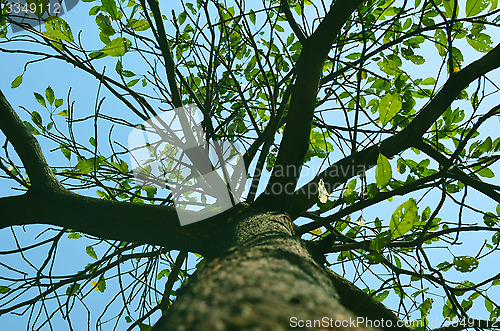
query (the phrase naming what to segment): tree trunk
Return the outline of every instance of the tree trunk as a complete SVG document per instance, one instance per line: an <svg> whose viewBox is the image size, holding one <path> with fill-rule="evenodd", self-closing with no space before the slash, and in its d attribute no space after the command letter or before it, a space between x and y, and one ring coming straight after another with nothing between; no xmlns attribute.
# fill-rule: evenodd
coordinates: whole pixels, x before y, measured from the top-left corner
<svg viewBox="0 0 500 331"><path fill-rule="evenodd" d="M229 220L227 230L221 232L221 238L213 238L223 243L217 253L179 290L178 297L173 305L156 325L155 330L286 330L310 320L320 320L322 324L316 321L315 329L343 329L349 330L366 329L361 325L345 325L337 328L342 321L356 320L356 316L342 306L328 275L323 268L316 263L301 240L294 235L294 225L284 213L256 211L254 207L248 209Z"/></svg>

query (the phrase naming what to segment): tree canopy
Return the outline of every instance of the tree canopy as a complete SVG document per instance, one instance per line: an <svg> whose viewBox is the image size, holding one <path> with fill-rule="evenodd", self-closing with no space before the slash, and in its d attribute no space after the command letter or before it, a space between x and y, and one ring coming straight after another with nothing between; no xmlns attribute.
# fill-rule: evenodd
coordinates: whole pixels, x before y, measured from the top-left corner
<svg viewBox="0 0 500 331"><path fill-rule="evenodd" d="M148 0L84 0L66 14L54 13L46 0L29 0L25 6L3 1L0 22L0 50L4 67L13 56L23 56L22 73L4 75L12 89L32 88L22 99L10 98L11 90L4 88L0 96L0 129L3 133L0 160L2 195L0 199L0 234L6 241L0 252L0 314L21 314L28 328L51 327L57 317L73 329L75 319L98 329L147 329L177 301L177 288L225 248L224 221L254 208L280 210L293 221L293 232L318 264L327 267L345 308L412 322L407 328L438 329L450 321L461 321L453 330L472 328L500 328L494 321L500 317L500 273L495 267L500 245L500 186L497 179L500 154L498 84L500 11L497 0L334 0L282 0L242 1L184 0L177 4ZM200 112L206 143L225 141L241 146L247 186L240 203L221 214L187 226L180 226L170 186L144 185L135 178L126 135L148 120L190 104ZM65 89L53 87L52 76L34 77L29 72L47 65L54 71L81 72L93 79L84 84L68 76ZM87 258L68 261L70 250L84 251ZM177 174L171 167L163 175ZM368 297L369 307L358 301Z"/></svg>

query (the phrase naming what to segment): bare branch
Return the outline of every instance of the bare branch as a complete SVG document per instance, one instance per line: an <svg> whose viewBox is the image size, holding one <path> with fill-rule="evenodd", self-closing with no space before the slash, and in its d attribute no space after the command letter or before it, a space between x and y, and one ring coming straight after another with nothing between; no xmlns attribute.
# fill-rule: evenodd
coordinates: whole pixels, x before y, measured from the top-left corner
<svg viewBox="0 0 500 331"><path fill-rule="evenodd" d="M0 228L18 225L41 224L48 224L68 228L102 238L159 245L173 249L179 249L202 252L210 248L203 238L210 235L210 231L205 227L209 222L203 222L197 223L192 226L180 227L175 208L167 206L116 202L87 197L66 191L34 195L29 192L21 196L16 196L0 198L0 208L3 212L0 216Z"/></svg>
<svg viewBox="0 0 500 331"><path fill-rule="evenodd" d="M285 0L280 2L280 10L282 10L291 28L301 43L305 43L306 39L306 37L303 32L302 30L295 20L292 13L291 12L288 0Z"/></svg>
<svg viewBox="0 0 500 331"><path fill-rule="evenodd" d="M183 106L181 97L176 81L175 77L176 71L175 65L172 56L171 51L166 35L162 16L159 7L159 2L156 0L147 0L150 7L154 17L156 25L156 29L155 34L160 46L161 51L165 62L165 67L168 81L172 98L172 102L176 108ZM141 1L143 8L145 5L144 1Z"/></svg>

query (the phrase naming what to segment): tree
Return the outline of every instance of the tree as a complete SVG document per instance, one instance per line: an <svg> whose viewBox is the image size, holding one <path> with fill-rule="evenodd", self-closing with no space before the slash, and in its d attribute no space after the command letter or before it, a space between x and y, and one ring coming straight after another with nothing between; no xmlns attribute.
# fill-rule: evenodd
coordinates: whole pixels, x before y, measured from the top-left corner
<svg viewBox="0 0 500 331"><path fill-rule="evenodd" d="M462 321L447 329L496 328L500 307L493 295L500 276L488 267L500 244L500 187L493 182L500 149L499 133L483 128L498 119L500 106L491 102L499 88L490 73L500 66L500 46L493 46L499 10L494 0L438 0L394 1L386 0L286 1L184 1L175 10L154 0L86 0L91 6L86 30L77 35L61 16L47 16L47 3L34 1L34 15L44 22L38 27L15 18L25 14L5 5L0 23L3 53L19 53L31 57L24 69L46 59L67 63L95 78L98 89L93 110L78 109L69 90L66 100L56 97L59 92L47 86L44 95L34 92L39 110L23 108L32 120L23 121L4 95L0 93L0 128L6 138L0 162L3 177L23 193L0 198L2 234L15 237L19 227L47 238L0 253L29 260L24 254L33 249L45 252L45 258L32 264L31 273L16 273L13 265L2 264L7 270L0 280L0 314L29 312L28 327L47 326L59 314L73 330L71 311L98 291L111 295L95 326L114 318L115 327L149 329L163 313L154 330L244 329L281 330L315 319L339 329L339 323L363 317L365 323L342 325L350 329L373 327L423 330L443 326L431 324L431 315ZM112 131L119 127L129 130L159 114L193 103L202 114L207 143L223 140L241 144L250 187L240 204L202 221L180 226L171 189L144 185L134 179L132 166L127 165L127 141L116 141ZM87 265L74 261L78 271L61 276L54 272L57 248L69 239L85 240L87 254L96 261ZM472 232L478 234L484 243L477 252L456 253L456 247ZM107 108L104 95L114 97L128 113ZM80 123L89 123L93 132L87 143L88 133L74 129ZM15 89L23 83L24 71L10 85ZM484 308L469 316L471 306L484 303ZM15 26L23 32L11 37L8 26ZM43 154L60 155L48 163ZM307 176L305 169L320 169ZM412 319L412 325L395 324Z"/></svg>

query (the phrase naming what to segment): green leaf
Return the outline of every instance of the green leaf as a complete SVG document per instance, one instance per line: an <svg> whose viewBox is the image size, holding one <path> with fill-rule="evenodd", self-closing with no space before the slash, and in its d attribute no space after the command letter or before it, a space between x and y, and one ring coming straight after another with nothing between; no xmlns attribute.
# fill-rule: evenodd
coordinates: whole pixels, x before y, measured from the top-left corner
<svg viewBox="0 0 500 331"><path fill-rule="evenodd" d="M93 146L95 147L96 145L96 141L94 137L90 137L89 139L89 143Z"/></svg>
<svg viewBox="0 0 500 331"><path fill-rule="evenodd" d="M466 280L462 282L455 287L456 289L460 289L467 288L475 286L475 285L473 282ZM467 291L454 291L455 295L460 296L464 295ZM469 298L470 300L472 296L470 296ZM475 292L478 294L480 293Z"/></svg>
<svg viewBox="0 0 500 331"><path fill-rule="evenodd" d="M446 184L446 191L449 193L456 193L460 191L460 189L457 185L453 184Z"/></svg>
<svg viewBox="0 0 500 331"><path fill-rule="evenodd" d="M443 307L443 313L442 311L443 317L444 317L450 320L452 320L456 315L454 311L453 306L448 299L446 303Z"/></svg>
<svg viewBox="0 0 500 331"><path fill-rule="evenodd" d="M490 212L488 212L484 215L483 216L483 220L486 225L492 227L498 223L499 221L497 218L497 216Z"/></svg>
<svg viewBox="0 0 500 331"><path fill-rule="evenodd" d="M61 149L61 151L63 154L68 160L68 162L71 158L71 151L67 148L68 147L64 145L60 145Z"/></svg>
<svg viewBox="0 0 500 331"><path fill-rule="evenodd" d="M87 246L86 249L86 253L91 257L95 259L97 259L97 254L95 252L94 248L91 246Z"/></svg>
<svg viewBox="0 0 500 331"><path fill-rule="evenodd" d="M105 279L101 277L101 278L98 283L97 285L97 289L103 294L106 289L106 284Z"/></svg>
<svg viewBox="0 0 500 331"><path fill-rule="evenodd" d="M11 88L16 88L22 83L23 79L23 75L20 75L18 76L13 80L11 84Z"/></svg>
<svg viewBox="0 0 500 331"><path fill-rule="evenodd" d="M179 25L182 25L185 21L187 17L187 16L186 12L183 12L179 14L178 19Z"/></svg>
<svg viewBox="0 0 500 331"><path fill-rule="evenodd" d="M6 294L10 291L12 290L8 287L4 286L0 286L0 294Z"/></svg>
<svg viewBox="0 0 500 331"><path fill-rule="evenodd" d="M370 244L370 249L379 252L385 247L389 245L391 241L391 232L389 231L384 231L375 237Z"/></svg>
<svg viewBox="0 0 500 331"><path fill-rule="evenodd" d="M123 66L121 60L117 60L117 62L115 66L115 69L118 74L122 74L123 68Z"/></svg>
<svg viewBox="0 0 500 331"><path fill-rule="evenodd" d="M390 293L389 289L375 295L375 297L378 301L382 302Z"/></svg>
<svg viewBox="0 0 500 331"><path fill-rule="evenodd" d="M43 107L47 108L46 103L44 98L41 94L34 92L35 99L36 99L38 103L42 105Z"/></svg>
<svg viewBox="0 0 500 331"><path fill-rule="evenodd" d="M408 56L408 59L413 62L413 63L417 65L421 65L421 64L425 63L425 58L423 56L419 55L412 55Z"/></svg>
<svg viewBox="0 0 500 331"><path fill-rule="evenodd" d="M60 105L61 107L63 103L63 99L55 99L55 102L54 103L56 108L60 107Z"/></svg>
<svg viewBox="0 0 500 331"><path fill-rule="evenodd" d="M129 170L128 165L125 161L121 160L117 167L117 169L121 171L123 174L127 174ZM151 188L146 187L145 190L149 193L148 189L149 190L153 189ZM156 188L154 188L155 190L156 193Z"/></svg>
<svg viewBox="0 0 500 331"><path fill-rule="evenodd" d="M371 252L367 254L366 253L365 258L366 258L368 263L371 264L377 264L383 261L384 261L384 259L383 255L377 252Z"/></svg>
<svg viewBox="0 0 500 331"><path fill-rule="evenodd" d="M75 295L78 293L80 286L78 283L74 283L70 285L69 285L67 289L66 290L66 295L70 296Z"/></svg>
<svg viewBox="0 0 500 331"><path fill-rule="evenodd" d="M131 29L137 31L145 31L149 29L150 27L149 22L145 19L140 19L131 24Z"/></svg>
<svg viewBox="0 0 500 331"><path fill-rule="evenodd" d="M250 8L249 17L251 21L255 26L256 23L256 16L255 12L251 9Z"/></svg>
<svg viewBox="0 0 500 331"><path fill-rule="evenodd" d="M490 10L488 11L491 12L497 8L498 6L498 0L491 0L491 4L492 3Z"/></svg>
<svg viewBox="0 0 500 331"><path fill-rule="evenodd" d="M31 114L31 118L34 123L41 128L43 127L42 119L40 114L38 112L34 111Z"/></svg>
<svg viewBox="0 0 500 331"><path fill-rule="evenodd" d="M376 64L380 67L380 69L389 75L396 75L401 72L401 68L400 70L401 64L402 66L401 60L397 59L399 60L395 60L381 61Z"/></svg>
<svg viewBox="0 0 500 331"><path fill-rule="evenodd" d="M491 178L495 177L495 176L492 170L488 168L481 168L483 169L479 170L476 172L479 176L487 178Z"/></svg>
<svg viewBox="0 0 500 331"><path fill-rule="evenodd" d="M153 327L152 326L141 323L138 323L140 330L141 331L152 331L153 329Z"/></svg>
<svg viewBox="0 0 500 331"><path fill-rule="evenodd" d="M453 263L455 267L456 270L464 273L466 272L470 272L477 268L479 263L478 259L474 257L466 256L455 256L454 259Z"/></svg>
<svg viewBox="0 0 500 331"><path fill-rule="evenodd" d="M435 43L435 47L437 48L439 55L443 57L447 54L447 36L445 32L441 29L436 29L434 37L436 42Z"/></svg>
<svg viewBox="0 0 500 331"><path fill-rule="evenodd" d="M68 238L71 239L79 239L83 236L79 233L75 232L76 233L72 233L68 235Z"/></svg>
<svg viewBox="0 0 500 331"><path fill-rule="evenodd" d="M320 235L322 234L322 230L320 226L319 228L317 228L313 230L310 231L311 234Z"/></svg>
<svg viewBox="0 0 500 331"><path fill-rule="evenodd" d="M128 77L129 78L135 76L135 73L129 70L122 70L121 73L124 77Z"/></svg>
<svg viewBox="0 0 500 331"><path fill-rule="evenodd" d="M69 114L68 110L64 110L60 112L57 114L64 117L67 117Z"/></svg>
<svg viewBox="0 0 500 331"><path fill-rule="evenodd" d="M99 5L95 6L93 6L89 11L89 15L92 16L96 15L100 10L101 12L101 6ZM91 0L93 1L95 0Z"/></svg>
<svg viewBox="0 0 500 331"><path fill-rule="evenodd" d="M446 261L445 261L443 262L442 262L437 265L436 266L438 270L443 271L448 271L453 265Z"/></svg>
<svg viewBox="0 0 500 331"><path fill-rule="evenodd" d="M356 60L360 58L361 57L361 53L357 52L353 52L355 53L348 54L346 57L347 59L352 60Z"/></svg>
<svg viewBox="0 0 500 331"><path fill-rule="evenodd" d="M435 85L436 83L436 79L434 77L430 77L425 79L419 84L426 85Z"/></svg>
<svg viewBox="0 0 500 331"><path fill-rule="evenodd" d="M49 104L52 105L53 105L55 98L53 89L49 86L48 86L45 91L45 95Z"/></svg>
<svg viewBox="0 0 500 331"><path fill-rule="evenodd" d="M404 160L405 159L399 158L397 161L397 171L401 174L403 174L406 170L406 164Z"/></svg>
<svg viewBox="0 0 500 331"><path fill-rule="evenodd" d="M379 154L375 171L375 176L376 182L380 187L384 187L388 184L392 177L392 169L390 164L388 160L384 155L380 154Z"/></svg>
<svg viewBox="0 0 500 331"><path fill-rule="evenodd" d="M419 308L421 312L422 315L424 316L428 315L433 305L434 300L431 298L427 298L420 306Z"/></svg>
<svg viewBox="0 0 500 331"><path fill-rule="evenodd" d="M387 94L380 100L378 108L380 121L381 121L382 125L386 124L401 110L402 106L401 96L397 93L393 93L391 94Z"/></svg>
<svg viewBox="0 0 500 331"><path fill-rule="evenodd" d="M411 198L402 204L396 209L391 218L389 227L394 237L399 237L410 231L415 223L418 219L418 208L415 199Z"/></svg>
<svg viewBox="0 0 500 331"><path fill-rule="evenodd" d="M500 215L500 203L499 203L496 208L496 212L499 217Z"/></svg>
<svg viewBox="0 0 500 331"><path fill-rule="evenodd" d="M102 0L102 6L101 8L105 11L110 14L111 18L114 20L118 19L118 15L117 6L115 0Z"/></svg>
<svg viewBox="0 0 500 331"><path fill-rule="evenodd" d="M95 170L99 169L100 164L104 162L105 158L101 156L97 158L91 157L93 158L85 159L79 161L75 168L76 170L80 170L78 171L83 174L87 174L94 171Z"/></svg>
<svg viewBox="0 0 500 331"><path fill-rule="evenodd" d="M137 84L137 82L141 79L139 78L135 79L134 79L128 82L127 85L128 87L132 87Z"/></svg>
<svg viewBox="0 0 500 331"><path fill-rule="evenodd" d="M17 167L13 166L8 166L7 169L12 175L16 176L20 174L19 169L18 171Z"/></svg>
<svg viewBox="0 0 500 331"><path fill-rule="evenodd" d="M46 32L43 32L43 35L47 37L52 39L72 42L74 41L71 29L69 25L60 17L50 16L45 23Z"/></svg>
<svg viewBox="0 0 500 331"><path fill-rule="evenodd" d="M96 16L95 20L102 34L106 36L110 36L115 34L115 30L112 26L112 22L110 16L100 13Z"/></svg>
<svg viewBox="0 0 500 331"><path fill-rule="evenodd" d="M476 50L480 52L484 53L488 52L493 49L492 45L493 43L490 36L484 33L479 33L475 34L471 34L467 35L466 39L469 44Z"/></svg>
<svg viewBox="0 0 500 331"><path fill-rule="evenodd" d="M106 45L108 45L111 41L110 37L101 32L99 35L100 40Z"/></svg>
<svg viewBox="0 0 500 331"><path fill-rule="evenodd" d="M473 304L473 300L465 299L463 300L462 300L461 304L460 304L464 311L468 311L472 306Z"/></svg>
<svg viewBox="0 0 500 331"><path fill-rule="evenodd" d="M453 13L455 2L455 0L443 0L443 4L445 9L445 17L447 18L451 18ZM456 4L457 8L456 9L456 14L460 13L459 12L459 1L457 1Z"/></svg>
<svg viewBox="0 0 500 331"><path fill-rule="evenodd" d="M485 297L485 307L489 313L493 312L494 308L493 303L488 297Z"/></svg>
<svg viewBox="0 0 500 331"><path fill-rule="evenodd" d="M107 56L108 55L100 51L96 51L98 52L93 52L89 53L89 58L94 59L99 59L103 58Z"/></svg>
<svg viewBox="0 0 500 331"><path fill-rule="evenodd" d="M466 16L468 17L475 16L482 12L483 11L489 6L490 2L490 0L467 0L466 3Z"/></svg>
<svg viewBox="0 0 500 331"><path fill-rule="evenodd" d="M374 197L380 192L379 188L376 183L371 183L367 185L365 191L365 198L370 199Z"/></svg>
<svg viewBox="0 0 500 331"><path fill-rule="evenodd" d="M113 39L109 44L102 49L101 50L104 54L116 57L118 56L122 56L129 50L132 45L131 41L126 38L120 37L116 37L118 38Z"/></svg>
<svg viewBox="0 0 500 331"><path fill-rule="evenodd" d="M492 237L492 239L491 239L494 244L500 244L500 231L498 232L496 232Z"/></svg>
<svg viewBox="0 0 500 331"><path fill-rule="evenodd" d="M159 280L164 277L168 277L170 273L170 270L166 269L162 269L164 270L160 271L157 276L157 280Z"/></svg>

